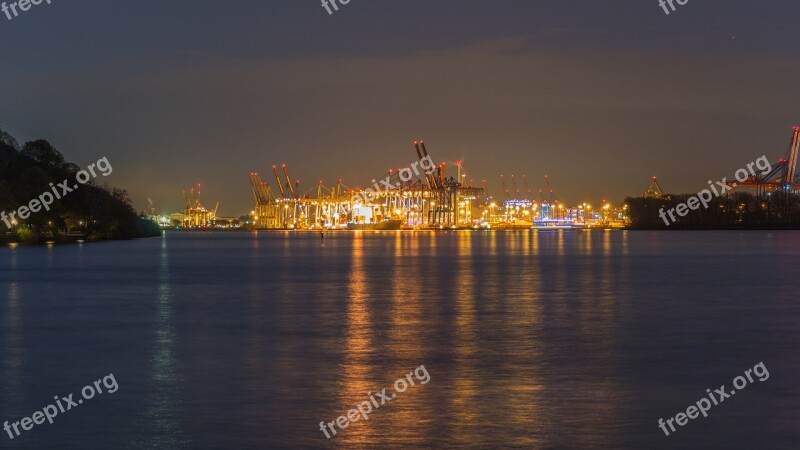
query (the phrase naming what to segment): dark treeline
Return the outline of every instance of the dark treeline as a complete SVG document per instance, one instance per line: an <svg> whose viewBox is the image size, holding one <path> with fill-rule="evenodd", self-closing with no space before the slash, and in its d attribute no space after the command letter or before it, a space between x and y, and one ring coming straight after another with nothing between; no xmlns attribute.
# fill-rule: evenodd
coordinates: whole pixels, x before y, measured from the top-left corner
<svg viewBox="0 0 800 450"><path fill-rule="evenodd" d="M125 190L106 186L98 186L92 180L53 202L49 211L42 209L24 220L17 219L10 230L4 221L0 221L0 241L33 243L45 240L66 241L73 239L103 240L110 239L127 239L160 235L160 230L156 224L137 215ZM76 165L65 161L64 156L45 140L38 140L21 145L11 136L0 128L0 212L10 213L38 198L45 192L52 192L51 182L55 187L64 180L69 180L70 187L75 184L76 174L82 169Z"/></svg>
<svg viewBox="0 0 800 450"><path fill-rule="evenodd" d="M690 210L683 218L674 212L677 221L667 226L659 213L661 207L665 211L687 201L691 197L696 196L691 194L672 195L664 199L647 198L639 197L626 199L632 229L800 229L800 196L780 191L763 194L761 198L746 192L729 193L708 202L708 208L704 208L702 204L695 210Z"/></svg>

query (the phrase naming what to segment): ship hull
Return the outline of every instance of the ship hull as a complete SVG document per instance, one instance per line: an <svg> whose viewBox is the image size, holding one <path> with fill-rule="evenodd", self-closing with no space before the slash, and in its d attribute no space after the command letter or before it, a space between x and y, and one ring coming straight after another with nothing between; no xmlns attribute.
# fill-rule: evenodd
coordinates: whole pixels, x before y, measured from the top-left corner
<svg viewBox="0 0 800 450"><path fill-rule="evenodd" d="M374 223L364 224L350 223L349 222L347 226L349 230L376 231L391 230L400 230L403 223L403 220L390 220Z"/></svg>

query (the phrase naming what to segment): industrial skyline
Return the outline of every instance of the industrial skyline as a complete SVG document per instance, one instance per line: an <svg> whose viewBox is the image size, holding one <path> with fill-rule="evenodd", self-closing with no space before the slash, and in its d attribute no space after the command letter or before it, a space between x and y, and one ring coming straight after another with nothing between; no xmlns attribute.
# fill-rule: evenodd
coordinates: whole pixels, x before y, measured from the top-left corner
<svg viewBox="0 0 800 450"><path fill-rule="evenodd" d="M642 192L655 174L668 192L695 192L710 177L723 177L761 154L777 160L786 150L785 131L798 122L793 85L800 72L793 20L800 6L787 0L760 4L743 1L691 2L667 17L655 2L625 1L610 5L576 1L541 4L519 1L450 5L422 1L392 2L379 0L349 5L330 17L318 2L267 3L219 9L216 3L182 1L153 5L92 1L34 9L0 25L0 38L7 42L4 77L0 86L0 126L22 140L45 136L69 158L81 164L106 154L116 162L112 184L127 188L137 209L144 210L150 198L160 212L181 210L181 189L202 182L208 203L220 202L220 215L237 215L252 210L252 197L246 177L251 171L267 172L273 163L286 163L306 187L343 179L352 185L367 186L371 177L406 161L408 144L418 138L430 143L444 162L465 161L475 179L488 179L490 192L499 193L499 175L524 174L536 186L546 173L559 197L570 203L606 199L615 203Z"/></svg>
<svg viewBox="0 0 800 450"><path fill-rule="evenodd" d="M800 336L795 258L800 252L800 116L796 84L800 77L797 0L495 0L491 1L391 0L128 0L0 0L0 389L0 440L21 448L266 449L348 448L703 449L796 448L800 440L796 351Z"/></svg>

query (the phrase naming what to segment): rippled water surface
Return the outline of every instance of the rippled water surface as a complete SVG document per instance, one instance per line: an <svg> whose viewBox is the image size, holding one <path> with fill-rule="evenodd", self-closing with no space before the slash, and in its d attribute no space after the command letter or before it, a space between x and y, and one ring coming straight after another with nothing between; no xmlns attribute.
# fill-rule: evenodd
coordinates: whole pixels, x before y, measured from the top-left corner
<svg viewBox="0 0 800 450"><path fill-rule="evenodd" d="M82 387L113 373L120 390L102 394L13 439L0 434L0 448L140 449L205 448L245 449L306 448L800 448L800 270L800 232L692 232L550 231L546 232L342 233L321 237L312 233L168 233L162 238L86 245L0 248L0 421L18 421L73 392L77 401ZM762 361L770 377L753 383L667 437L658 426L658 418L670 419L724 383L730 390L733 379ZM366 399L423 364L431 379L417 384L328 440L320 429L320 421L332 422Z"/></svg>

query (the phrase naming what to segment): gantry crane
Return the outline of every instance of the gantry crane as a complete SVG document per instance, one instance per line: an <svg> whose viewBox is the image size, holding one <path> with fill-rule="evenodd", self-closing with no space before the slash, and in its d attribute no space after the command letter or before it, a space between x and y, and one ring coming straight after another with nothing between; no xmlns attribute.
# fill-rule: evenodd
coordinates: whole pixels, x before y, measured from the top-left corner
<svg viewBox="0 0 800 450"><path fill-rule="evenodd" d="M546 174L544 177L546 189L547 189L547 199L550 204L554 204L555 202L555 198L553 190L550 183L549 177L550 176Z"/></svg>
<svg viewBox="0 0 800 450"><path fill-rule="evenodd" d="M508 187L505 182L504 176L501 173L500 178L500 179L502 187L504 201L509 199L509 191Z"/></svg>
<svg viewBox="0 0 800 450"><path fill-rule="evenodd" d="M666 197L657 179L658 178L653 175L651 183L649 187L642 196L645 198L662 199Z"/></svg>
<svg viewBox="0 0 800 450"><path fill-rule="evenodd" d="M520 191L517 184L515 180L515 176L513 173L511 176L512 186L514 190L514 200L519 200Z"/></svg>
<svg viewBox="0 0 800 450"><path fill-rule="evenodd" d="M289 190L291 194L291 198L293 199L297 199L298 198L298 194L293 185L287 169L286 164L282 164L282 168L286 178L286 183ZM299 179L298 181L298 186L299 184Z"/></svg>
<svg viewBox="0 0 800 450"><path fill-rule="evenodd" d="M286 194L279 174L276 165L273 165L273 170L281 196L281 198L286 198Z"/></svg>
<svg viewBox="0 0 800 450"><path fill-rule="evenodd" d="M531 195L532 191L527 181L527 177L526 175L522 175L524 185L526 189L526 193L525 200L531 200Z"/></svg>
<svg viewBox="0 0 800 450"><path fill-rule="evenodd" d="M201 189L201 184L198 182L196 191L194 186L187 192L186 190L182 190L185 205L183 222L185 227L200 226L205 226L212 222L216 216L216 209L213 211L209 211L203 207L200 201Z"/></svg>

